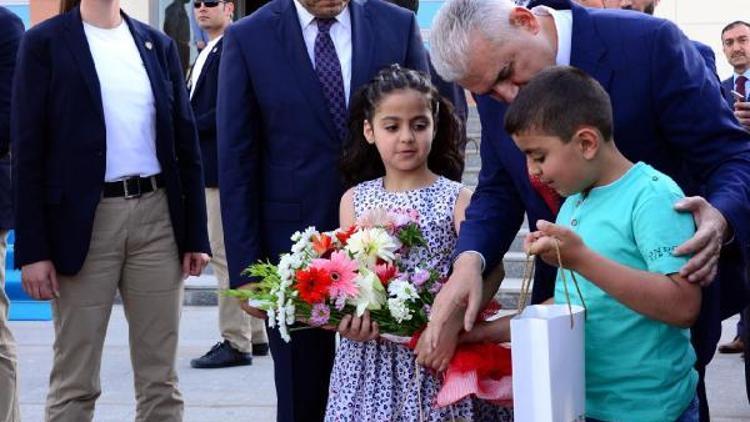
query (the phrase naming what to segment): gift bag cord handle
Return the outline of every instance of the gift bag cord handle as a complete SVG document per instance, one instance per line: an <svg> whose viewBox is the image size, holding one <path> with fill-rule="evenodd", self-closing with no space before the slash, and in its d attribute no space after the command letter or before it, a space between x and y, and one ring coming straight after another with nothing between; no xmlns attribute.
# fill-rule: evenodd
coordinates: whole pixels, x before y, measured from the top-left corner
<svg viewBox="0 0 750 422"><path fill-rule="evenodd" d="M573 271L565 269L563 265L560 248L559 241L554 239L555 250L559 267L561 271L561 275L565 294L570 316L571 328L574 328L574 320L571 302L567 285L566 271L569 272L584 310L584 320L587 316L587 307L575 275ZM522 281L518 307L519 314L525 309L530 291L530 287L534 272L535 262L535 255L527 254L526 259L524 273Z"/></svg>

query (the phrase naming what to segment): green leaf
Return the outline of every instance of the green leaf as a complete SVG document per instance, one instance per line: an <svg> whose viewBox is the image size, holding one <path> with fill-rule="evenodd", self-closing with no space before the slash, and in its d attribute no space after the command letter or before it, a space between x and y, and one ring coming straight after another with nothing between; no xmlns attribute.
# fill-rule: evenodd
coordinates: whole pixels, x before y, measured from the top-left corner
<svg viewBox="0 0 750 422"><path fill-rule="evenodd" d="M409 248L417 246L427 246L427 244L418 225L414 223L412 223L403 227L398 233L398 237L401 242L402 243Z"/></svg>

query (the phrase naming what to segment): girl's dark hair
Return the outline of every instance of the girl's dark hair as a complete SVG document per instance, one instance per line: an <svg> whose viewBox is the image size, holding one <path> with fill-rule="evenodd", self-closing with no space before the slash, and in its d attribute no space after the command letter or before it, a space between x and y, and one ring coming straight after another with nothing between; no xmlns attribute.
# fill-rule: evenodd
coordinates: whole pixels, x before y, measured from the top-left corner
<svg viewBox="0 0 750 422"><path fill-rule="evenodd" d="M61 0L60 5L60 13L66 13L76 7L80 5L81 0Z"/></svg>
<svg viewBox="0 0 750 422"><path fill-rule="evenodd" d="M431 82L429 76L422 72L404 68L396 64L381 70L370 82L359 89L353 97L350 104L348 141L340 165L347 188L367 180L371 180L385 175L385 168L375 145L369 144L364 137L364 120L371 122L376 109L386 95L397 90L411 89L423 93L428 99L433 116L435 134L427 165L430 170L451 180L460 181L463 172L464 162L460 147L462 126L454 113L454 109L450 101L441 96Z"/></svg>

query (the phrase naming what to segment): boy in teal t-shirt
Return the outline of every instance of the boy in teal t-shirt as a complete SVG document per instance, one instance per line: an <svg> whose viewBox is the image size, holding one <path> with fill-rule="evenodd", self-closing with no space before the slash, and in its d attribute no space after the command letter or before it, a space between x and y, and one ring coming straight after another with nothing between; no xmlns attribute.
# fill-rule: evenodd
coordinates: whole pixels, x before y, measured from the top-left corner
<svg viewBox="0 0 750 422"><path fill-rule="evenodd" d="M537 222L538 231L527 235L526 246L529 253L540 256L547 263L558 266L558 247L564 269L558 271L554 303L566 303L561 271L574 271L588 312L585 324L586 414L589 420L618 421L698 421L696 390L698 376L693 367L696 357L691 345L689 328L698 316L701 302L700 287L679 276L679 271L689 258L675 256L672 250L693 236L695 229L692 216L674 211L673 204L685 195L670 178L646 164L629 162L617 149L612 139L612 113L608 95L598 83L580 70L569 67L558 67L542 71L522 89L505 114L506 130L527 157L529 171L567 198L558 215L557 224L541 221ZM490 339L504 341L510 338L507 317L475 328L463 340ZM570 302L581 305L580 298L571 293Z"/></svg>

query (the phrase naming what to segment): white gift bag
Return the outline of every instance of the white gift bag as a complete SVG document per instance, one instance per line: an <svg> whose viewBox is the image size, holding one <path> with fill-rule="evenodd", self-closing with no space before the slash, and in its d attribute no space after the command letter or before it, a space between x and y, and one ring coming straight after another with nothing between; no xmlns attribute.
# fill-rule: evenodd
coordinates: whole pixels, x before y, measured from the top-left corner
<svg viewBox="0 0 750 422"><path fill-rule="evenodd" d="M511 320L513 387L513 396L515 420L519 422L568 422L585 420L585 369L584 328L585 312L582 306L572 306L572 322L569 305L539 305L529 306Z"/></svg>

